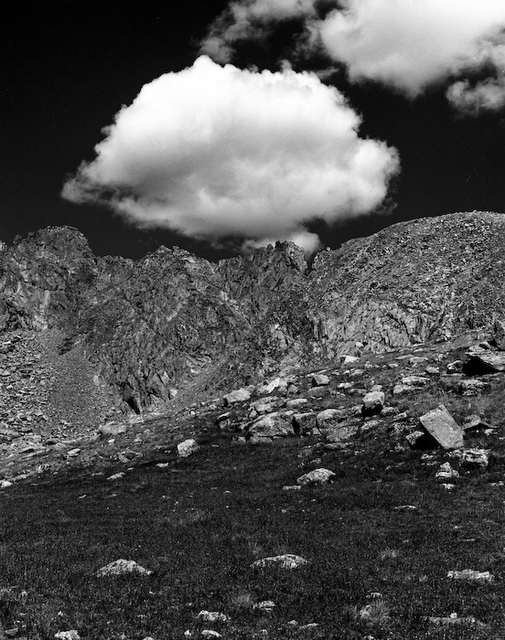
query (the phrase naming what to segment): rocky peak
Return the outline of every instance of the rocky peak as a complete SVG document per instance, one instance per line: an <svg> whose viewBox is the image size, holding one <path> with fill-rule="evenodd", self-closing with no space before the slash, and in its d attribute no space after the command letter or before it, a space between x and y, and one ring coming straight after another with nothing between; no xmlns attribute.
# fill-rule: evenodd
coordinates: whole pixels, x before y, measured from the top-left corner
<svg viewBox="0 0 505 640"><path fill-rule="evenodd" d="M0 328L5 329L19 328L40 330L55 326L67 315L80 297L83 290L91 285L97 273L97 262L85 238L77 229L70 227L50 227L28 235L26 239L16 239L13 246L2 249L0 267Z"/></svg>

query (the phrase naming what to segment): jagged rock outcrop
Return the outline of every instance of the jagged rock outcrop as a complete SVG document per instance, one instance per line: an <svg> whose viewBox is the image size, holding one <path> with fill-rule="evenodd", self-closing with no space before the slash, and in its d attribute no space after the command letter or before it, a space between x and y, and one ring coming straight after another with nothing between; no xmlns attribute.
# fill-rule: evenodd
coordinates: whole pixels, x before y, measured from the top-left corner
<svg viewBox="0 0 505 640"><path fill-rule="evenodd" d="M58 328L66 337L61 346L62 351L79 347L95 368L97 377L115 390L118 399L137 412L170 400L177 392L190 395L207 390L213 394L286 371L293 366L320 364L333 357L433 341L445 341L467 332L492 336L496 318L505 318L503 239L505 235L505 215L474 211L396 224L370 237L349 241L336 251L321 251L310 269L300 249L291 243L282 243L214 264L180 249L162 247L138 261L115 257L95 258L81 233L69 227L43 229L10 247L0 246L0 330Z"/></svg>
<svg viewBox="0 0 505 640"><path fill-rule="evenodd" d="M91 287L98 272L97 261L84 237L77 229L70 227L49 227L31 234L25 239L18 239L11 248L4 244L0 248L0 330L21 328L41 330L56 326L82 302L81 295Z"/></svg>

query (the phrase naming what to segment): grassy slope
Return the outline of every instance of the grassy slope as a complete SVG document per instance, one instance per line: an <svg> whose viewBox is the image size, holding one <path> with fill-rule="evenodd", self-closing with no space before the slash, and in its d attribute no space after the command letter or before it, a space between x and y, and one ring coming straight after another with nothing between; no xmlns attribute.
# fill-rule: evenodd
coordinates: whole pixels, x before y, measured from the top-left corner
<svg viewBox="0 0 505 640"><path fill-rule="evenodd" d="M487 474L462 477L452 493L443 489L433 480L436 467L423 464L420 452L392 452L389 436L363 434L351 451L316 451L306 459L297 456L308 441L291 440L253 447L211 439L197 455L185 460L170 459L167 467L138 467L113 484L101 476L65 476L31 485L15 485L0 495L0 619L6 629L18 627L17 637L47 640L60 630L77 629L83 639L180 639L188 628L197 636L202 628L215 628L226 638L250 638L266 629L270 638L477 638L505 638L503 603L505 592L503 513L503 488L490 486ZM254 571L249 566L255 559L281 553L296 553L311 561L309 567L292 571L272 570ZM118 558L133 559L154 572L148 577L96 578L96 569ZM319 465L335 470L338 479L331 485L294 491L281 490L304 472ZM422 616L447 616L452 612L477 618L488 625L485 629L461 626L450 628L430 626ZM492 585L477 586L447 579L449 569L491 570L497 581ZM232 618L228 626L204 625L195 619L201 609L222 611ZM358 614L372 591L382 593L371 622L362 621ZM278 605L269 615L254 609L253 603L268 599ZM287 623L292 620L321 625L311 632ZM418 510L394 510L395 505L416 505Z"/></svg>

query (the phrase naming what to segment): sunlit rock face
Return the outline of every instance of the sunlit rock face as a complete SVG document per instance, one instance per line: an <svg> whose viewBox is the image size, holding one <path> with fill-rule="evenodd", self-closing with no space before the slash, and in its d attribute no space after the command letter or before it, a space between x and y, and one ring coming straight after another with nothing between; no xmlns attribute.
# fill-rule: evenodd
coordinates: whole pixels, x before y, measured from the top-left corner
<svg viewBox="0 0 505 640"><path fill-rule="evenodd" d="M505 262L504 258L505 215L476 211L399 223L367 238L352 240L335 251L320 251L310 269L297 245L285 242L214 264L180 249L162 247L138 261L115 257L95 257L81 233L70 227L46 228L10 246L0 245L0 330L17 328L43 330L56 326L66 335L62 349L71 349L79 343L96 369L97 375L114 389L119 401L138 413L182 394L207 390L211 394L250 384L298 366L321 365L330 358L425 342L445 341L469 332L478 336L492 330L496 318L505 316Z"/></svg>

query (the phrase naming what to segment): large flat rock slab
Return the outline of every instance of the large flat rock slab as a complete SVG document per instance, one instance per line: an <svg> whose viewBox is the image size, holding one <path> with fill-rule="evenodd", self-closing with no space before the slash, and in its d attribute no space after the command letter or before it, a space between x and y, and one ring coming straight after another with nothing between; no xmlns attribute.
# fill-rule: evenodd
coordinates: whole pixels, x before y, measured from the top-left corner
<svg viewBox="0 0 505 640"><path fill-rule="evenodd" d="M464 444L463 439L463 431L451 415L444 405L439 405L437 408L430 411L420 417L420 421L425 430L445 449L455 449L462 448Z"/></svg>

